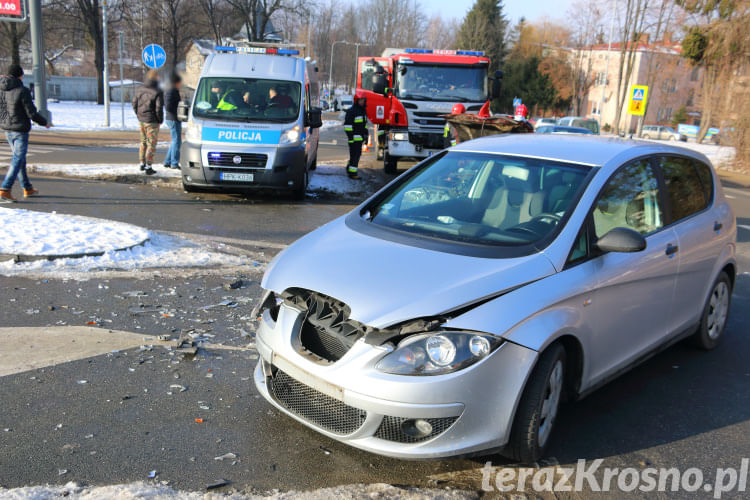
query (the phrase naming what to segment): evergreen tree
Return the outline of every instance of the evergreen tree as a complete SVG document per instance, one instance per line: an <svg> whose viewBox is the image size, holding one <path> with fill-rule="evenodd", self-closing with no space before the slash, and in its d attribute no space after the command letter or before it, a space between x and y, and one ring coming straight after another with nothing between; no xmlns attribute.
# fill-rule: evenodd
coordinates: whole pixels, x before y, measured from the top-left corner
<svg viewBox="0 0 750 500"><path fill-rule="evenodd" d="M493 69L500 68L506 53L506 46L505 41L506 37L507 21L503 13L502 0L476 0L474 4L464 19L459 29L456 40L457 48L469 50L482 50L490 58Z"/></svg>

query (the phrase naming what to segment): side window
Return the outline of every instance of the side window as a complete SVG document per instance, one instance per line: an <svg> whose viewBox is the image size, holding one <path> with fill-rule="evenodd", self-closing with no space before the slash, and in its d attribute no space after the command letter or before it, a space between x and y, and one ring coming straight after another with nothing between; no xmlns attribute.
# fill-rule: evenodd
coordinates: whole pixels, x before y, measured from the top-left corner
<svg viewBox="0 0 750 500"><path fill-rule="evenodd" d="M710 167L698 161L694 161L695 168L702 183L707 202L709 205L713 200L714 186L712 173Z"/></svg>
<svg viewBox="0 0 750 500"><path fill-rule="evenodd" d="M708 203L702 182L692 161L688 159L677 157L664 156L659 158L659 164L663 173L673 221L678 221L704 209Z"/></svg>
<svg viewBox="0 0 750 500"><path fill-rule="evenodd" d="M632 229L644 235L654 232L663 226L663 209L660 204L659 197L658 183L653 170L648 160L640 160L621 167L609 180L603 189L594 207L593 214L595 234L597 238L601 237L612 229L619 227L624 227Z"/></svg>
<svg viewBox="0 0 750 500"><path fill-rule="evenodd" d="M568 257L566 264L571 265L583 260L588 256L588 222L585 222L579 233Z"/></svg>

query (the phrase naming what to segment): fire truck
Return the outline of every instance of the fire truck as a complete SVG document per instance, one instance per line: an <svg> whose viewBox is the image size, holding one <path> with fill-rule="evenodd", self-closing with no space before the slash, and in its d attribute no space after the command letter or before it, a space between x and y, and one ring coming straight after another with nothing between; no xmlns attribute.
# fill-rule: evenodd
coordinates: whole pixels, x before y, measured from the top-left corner
<svg viewBox="0 0 750 500"><path fill-rule="evenodd" d="M386 49L380 57L361 57L358 61L357 87L366 93L368 118L376 127L376 150L378 159L384 160L385 172L396 173L398 160L417 160L429 157L445 148L444 130L446 122L444 115L449 114L454 104L463 103L467 113L477 114L493 97L499 94L502 72L498 71L491 78L488 74L490 60L483 52L464 50L408 49Z"/></svg>

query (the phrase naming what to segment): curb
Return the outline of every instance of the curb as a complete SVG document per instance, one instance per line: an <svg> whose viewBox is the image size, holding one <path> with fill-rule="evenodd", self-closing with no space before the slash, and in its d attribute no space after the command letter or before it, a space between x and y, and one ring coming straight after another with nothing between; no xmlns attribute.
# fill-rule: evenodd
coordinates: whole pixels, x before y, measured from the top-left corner
<svg viewBox="0 0 750 500"><path fill-rule="evenodd" d="M96 257L103 256L107 251L97 251L95 252L89 252L68 254L46 255L34 255L16 254L0 253L0 262L4 262L11 261L15 263L33 262L46 260L47 261L52 261L62 259L73 259L89 257ZM147 238L140 242L130 246L111 250L115 252L126 251L136 247L145 245L151 238Z"/></svg>

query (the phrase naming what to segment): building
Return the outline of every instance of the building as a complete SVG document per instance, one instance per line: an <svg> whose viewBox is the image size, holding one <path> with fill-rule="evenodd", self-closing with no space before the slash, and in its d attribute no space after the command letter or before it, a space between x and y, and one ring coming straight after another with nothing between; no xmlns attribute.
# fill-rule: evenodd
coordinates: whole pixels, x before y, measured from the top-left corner
<svg viewBox="0 0 750 500"><path fill-rule="evenodd" d="M649 86L647 109L643 124L671 125L673 114L684 105L688 113L690 123L700 123L700 95L703 69L693 67L687 60L681 57L681 42L671 40L671 34L666 33L663 40L650 43L648 35L644 35L635 48L632 73L627 85L628 97L633 85L645 85ZM573 51L573 55L586 71L590 85L583 100L580 114L599 120L605 130L614 123L617 105L617 84L621 57L628 58L628 51L621 55L622 43L612 43L607 66L608 44L599 44ZM639 117L626 114L629 100L626 96L621 117L621 131L635 132Z"/></svg>

